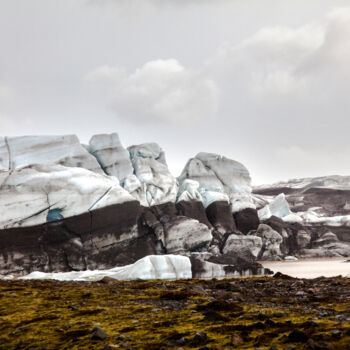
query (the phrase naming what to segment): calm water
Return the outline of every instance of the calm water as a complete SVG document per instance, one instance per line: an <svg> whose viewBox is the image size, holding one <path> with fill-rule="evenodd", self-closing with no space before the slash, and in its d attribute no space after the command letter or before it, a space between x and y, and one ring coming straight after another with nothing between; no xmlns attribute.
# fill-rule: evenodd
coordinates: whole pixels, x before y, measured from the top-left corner
<svg viewBox="0 0 350 350"><path fill-rule="evenodd" d="M326 258L322 259L309 259L294 261L284 261L262 262L261 263L264 267L268 268L275 272L279 271L280 272L294 277L301 278L314 278L322 276L327 277L337 276L340 275L350 277L350 262L344 262L349 258Z"/></svg>

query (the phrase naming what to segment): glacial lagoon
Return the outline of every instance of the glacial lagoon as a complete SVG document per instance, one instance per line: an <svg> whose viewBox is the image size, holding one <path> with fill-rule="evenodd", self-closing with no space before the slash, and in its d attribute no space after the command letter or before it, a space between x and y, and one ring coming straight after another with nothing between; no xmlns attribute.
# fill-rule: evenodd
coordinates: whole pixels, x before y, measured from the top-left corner
<svg viewBox="0 0 350 350"><path fill-rule="evenodd" d="M279 272L293 277L300 278L315 278L323 276L326 277L332 277L341 275L344 277L350 277L350 262L345 262L350 259L342 257L340 258L330 258L308 259L302 259L295 261L262 261L261 264L266 268L271 269L274 273Z"/></svg>

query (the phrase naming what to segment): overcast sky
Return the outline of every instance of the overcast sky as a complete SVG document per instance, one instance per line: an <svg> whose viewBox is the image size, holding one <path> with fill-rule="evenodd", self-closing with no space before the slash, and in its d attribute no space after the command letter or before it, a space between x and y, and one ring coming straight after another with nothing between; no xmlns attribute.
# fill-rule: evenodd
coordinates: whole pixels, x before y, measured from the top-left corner
<svg viewBox="0 0 350 350"><path fill-rule="evenodd" d="M145 142L158 142L166 153L168 164L174 175L179 175L188 158L201 151L218 153L241 162L250 170L254 185L299 177L339 174L350 175L350 8L348 0L63 0L0 0L0 129L2 135L45 134L77 134L85 144L92 134L117 131L124 146Z"/></svg>

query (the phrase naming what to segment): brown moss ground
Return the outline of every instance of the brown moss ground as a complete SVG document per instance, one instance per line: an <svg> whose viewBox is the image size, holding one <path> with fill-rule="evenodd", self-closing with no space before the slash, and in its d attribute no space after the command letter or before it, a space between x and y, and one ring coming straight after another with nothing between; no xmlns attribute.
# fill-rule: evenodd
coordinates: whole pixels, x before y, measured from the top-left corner
<svg viewBox="0 0 350 350"><path fill-rule="evenodd" d="M0 349L104 349L108 343L127 349L207 348L212 349L234 348L241 349L319 349L350 349L350 278L321 278L313 280L286 279L266 277L217 280L139 281L117 281L106 279L100 282L15 281L0 281ZM91 329L98 324L109 336L104 340L90 340ZM192 338L198 332L206 333L207 339L194 346Z"/></svg>

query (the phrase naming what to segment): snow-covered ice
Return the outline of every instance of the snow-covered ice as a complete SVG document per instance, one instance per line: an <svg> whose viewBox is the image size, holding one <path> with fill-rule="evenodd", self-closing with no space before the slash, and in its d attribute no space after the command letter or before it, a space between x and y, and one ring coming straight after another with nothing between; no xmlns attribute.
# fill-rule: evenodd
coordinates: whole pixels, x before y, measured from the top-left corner
<svg viewBox="0 0 350 350"><path fill-rule="evenodd" d="M133 174L133 168L130 160L130 156L128 151L123 147L120 141L119 137L117 133L113 133L109 134L99 134L92 136L89 142L89 150L92 155L95 156L104 171L108 175L116 176L122 184L126 177Z"/></svg>
<svg viewBox="0 0 350 350"><path fill-rule="evenodd" d="M350 189L350 176L331 175L333 176L314 177L308 178L292 179L288 181L277 182L273 184L263 185L257 186L253 188L257 191L260 190L276 188L286 188L284 187L295 189L320 188L340 189L343 190Z"/></svg>
<svg viewBox="0 0 350 350"><path fill-rule="evenodd" d="M194 180L187 179L182 182L182 183L179 188L177 196L177 202L184 201L202 201L202 197L198 190L199 188L199 182Z"/></svg>
<svg viewBox="0 0 350 350"><path fill-rule="evenodd" d="M9 137L0 137L0 171L7 171L29 165L34 164L58 164L70 167L81 167L95 172L100 174L104 173L95 157L90 154L75 135L64 135L62 136L31 136Z"/></svg>
<svg viewBox="0 0 350 350"><path fill-rule="evenodd" d="M0 229L12 227L37 225L46 222L48 215L50 211L59 211L60 217L65 218L84 213L99 208L135 200L132 196L120 186L117 178L99 174L82 168L71 168L59 165L45 165L37 164L20 168L8 173L0 173Z"/></svg>
<svg viewBox="0 0 350 350"><path fill-rule="evenodd" d="M164 152L162 150L156 143L144 143L146 144L137 145L129 147L130 158L134 169L134 173L140 185L134 186L135 190L131 191L132 186L137 184L136 179L132 180L128 177L123 186L144 206L150 206L157 205L169 202L175 202L177 194L177 183L175 178L170 172L166 163Z"/></svg>
<svg viewBox="0 0 350 350"><path fill-rule="evenodd" d="M198 190L202 197L204 208L216 201L229 201L233 212L237 212L247 208L256 208L253 199L251 192L251 179L248 170L240 163L217 154L201 152L189 160L178 179L181 187L183 182L189 179L199 182L199 188Z"/></svg>

